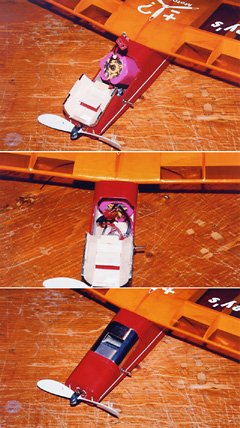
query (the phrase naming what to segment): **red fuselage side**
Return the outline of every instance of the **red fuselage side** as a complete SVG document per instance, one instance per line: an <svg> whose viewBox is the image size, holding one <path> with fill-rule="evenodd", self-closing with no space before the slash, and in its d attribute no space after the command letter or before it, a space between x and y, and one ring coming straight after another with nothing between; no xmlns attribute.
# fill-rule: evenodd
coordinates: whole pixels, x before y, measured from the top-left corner
<svg viewBox="0 0 240 428"><path fill-rule="evenodd" d="M66 385L75 391L80 389L87 398L100 401L120 382L124 379L151 350L163 337L165 333L164 328L160 327L140 316L127 310L121 309L108 326L93 347L85 356L66 381Z"/></svg>

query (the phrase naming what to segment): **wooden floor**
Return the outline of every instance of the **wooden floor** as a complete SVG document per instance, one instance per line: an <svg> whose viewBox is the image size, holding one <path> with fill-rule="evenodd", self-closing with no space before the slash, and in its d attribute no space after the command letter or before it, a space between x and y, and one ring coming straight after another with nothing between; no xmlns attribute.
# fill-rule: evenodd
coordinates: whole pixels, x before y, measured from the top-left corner
<svg viewBox="0 0 240 428"><path fill-rule="evenodd" d="M38 115L45 113L62 114L62 104L72 86L82 73L86 73L90 77L94 76L98 68L99 61L113 46L112 41L48 10L41 7L33 1L23 0L2 0L0 20L1 29L0 36L2 72L0 86L1 99L0 112L0 150L112 150L105 144L85 138L77 141L71 141L68 135L45 127L37 122ZM124 150L239 150L240 146L239 135L238 88L230 84L216 80L176 66L170 65L136 104L135 108L130 110L115 124L107 131L106 136L116 135Z"/></svg>
<svg viewBox="0 0 240 428"><path fill-rule="evenodd" d="M237 287L239 283L239 195L232 193L208 193L194 192L190 193L159 191L156 187L146 186L139 189L135 242L139 246L145 246L145 253L139 253L134 256L133 286L158 286ZM1 287L34 287L41 286L44 279L59 276L66 276L80 279L82 259L84 248L85 234L90 228L90 215L93 198L93 185L81 183L76 187L63 185L47 184L42 188L42 183L14 180L8 176L1 180L0 200L1 220L2 227L0 235L2 252L1 277Z"/></svg>
<svg viewBox="0 0 240 428"><path fill-rule="evenodd" d="M1 426L15 428L23 427L76 428L128 427L181 428L203 428L238 427L238 415L239 401L238 388L239 368L236 362L227 359L168 336L163 339L133 373L133 377L126 379L103 400L113 403L114 407L121 410L121 418L117 420L98 409L84 405L71 408L68 401L43 392L36 387L37 380L44 378L51 378L64 382L73 369L78 363L114 315L112 311L70 290L11 290L0 290L0 318L2 326L1 357L1 379L2 391L0 399L1 407Z"/></svg>

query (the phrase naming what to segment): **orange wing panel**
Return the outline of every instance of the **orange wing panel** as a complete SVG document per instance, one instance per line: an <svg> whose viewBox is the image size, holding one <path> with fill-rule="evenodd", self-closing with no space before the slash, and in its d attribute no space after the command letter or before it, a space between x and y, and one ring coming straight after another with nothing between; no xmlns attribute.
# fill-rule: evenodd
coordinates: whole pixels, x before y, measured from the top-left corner
<svg viewBox="0 0 240 428"><path fill-rule="evenodd" d="M149 320L170 330L170 334L235 359L239 361L240 355L240 323L239 319L240 303L240 294L239 290L230 289L216 290L212 289L208 290L199 290L189 289L183 290L167 288L159 289L131 289L120 290L114 289L101 291L93 290L87 292L101 301L110 303L118 307L127 309L141 315Z"/></svg>
<svg viewBox="0 0 240 428"><path fill-rule="evenodd" d="M100 29L118 36L125 31L129 38L158 51L173 57L177 63L187 67L238 83L240 82L240 48L239 44L240 32L240 5L238 1L222 0L193 0L189 1L175 0L158 0L151 2L143 0L97 0L93 1L87 0L48 0L44 3L50 3L66 13L74 15L90 23Z"/></svg>
<svg viewBox="0 0 240 428"><path fill-rule="evenodd" d="M240 185L240 155L235 152L130 152L110 152L106 154L97 152L38 152L34 153L24 152L2 152L0 155L0 169L3 171L10 171L29 174L33 174L91 181L111 180L130 181L140 184L179 184L183 186L197 184L211 184L215 185L224 184L236 186Z"/></svg>

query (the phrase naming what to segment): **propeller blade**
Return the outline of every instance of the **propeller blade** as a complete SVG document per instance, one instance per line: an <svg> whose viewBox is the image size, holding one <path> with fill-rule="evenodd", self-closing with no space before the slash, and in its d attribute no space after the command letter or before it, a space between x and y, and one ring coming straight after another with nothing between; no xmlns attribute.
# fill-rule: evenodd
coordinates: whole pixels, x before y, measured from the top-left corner
<svg viewBox="0 0 240 428"><path fill-rule="evenodd" d="M82 403L83 402L94 405L99 408L118 418L119 418L119 412L117 410L102 403L87 399L80 396L79 399Z"/></svg>
<svg viewBox="0 0 240 428"><path fill-rule="evenodd" d="M70 399L71 397L74 393L71 389L64 384L60 382L54 380L48 379L43 379L39 381L38 380L37 385L38 387L46 392L56 395L61 397Z"/></svg>
<svg viewBox="0 0 240 428"><path fill-rule="evenodd" d="M65 132L66 132L70 133L74 127L74 126L71 122L64 118L60 116L53 114L43 114L38 117L39 124L40 123L51 128Z"/></svg>
<svg viewBox="0 0 240 428"><path fill-rule="evenodd" d="M43 282L43 286L46 288L79 288L77 289L84 288L90 288L87 284L83 282L72 278L64 277L55 277L57 278L52 278L48 279Z"/></svg>
<svg viewBox="0 0 240 428"><path fill-rule="evenodd" d="M97 134L91 133L86 131L82 131L80 128L79 133L82 133L80 134L85 135L96 138L106 143L112 147L118 150L121 150L121 145L112 139L110 139L104 136Z"/></svg>
<svg viewBox="0 0 240 428"><path fill-rule="evenodd" d="M53 114L43 114L39 116L38 117L38 122L48 127L61 131L71 133L72 129L73 131L74 126L70 121L60 116ZM84 135L96 138L105 143L118 150L122 149L121 148L120 144L115 141L106 137L101 135L88 132L81 129L79 129L78 134L80 135Z"/></svg>
<svg viewBox="0 0 240 428"><path fill-rule="evenodd" d="M71 399L74 393L74 391L63 383L54 380L48 379L43 379L37 382L37 386L44 391L61 397L64 398ZM101 403L91 400L84 398L79 395L79 397L77 398L79 402L84 402L84 403L93 405L103 410L116 417L119 417L119 412L111 407Z"/></svg>

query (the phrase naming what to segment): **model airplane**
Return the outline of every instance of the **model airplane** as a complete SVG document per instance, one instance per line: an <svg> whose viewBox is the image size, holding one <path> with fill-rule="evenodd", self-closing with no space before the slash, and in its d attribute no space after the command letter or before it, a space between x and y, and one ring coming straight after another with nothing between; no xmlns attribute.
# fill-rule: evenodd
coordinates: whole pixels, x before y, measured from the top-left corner
<svg viewBox="0 0 240 428"><path fill-rule="evenodd" d="M138 0L93 1L81 0L74 2L74 7L71 0L49 0L45 2L55 6L57 10L76 16L102 30L117 36L116 43L111 52L106 55L100 62L100 68L91 80L83 73L71 89L63 105L63 109L68 121L61 122L61 118L54 115L41 115L38 121L47 126L70 133L72 139L76 139L83 135L99 138L116 149L120 149L120 145L110 139L99 137L130 107L134 107L134 103L149 87L173 60L179 64L216 77L222 78L235 83L239 83L239 36L240 32L239 15L240 10L239 3L234 1L230 3L214 0L210 3L206 0L194 0L187 2L176 0L170 0L166 2L159 0L144 4Z"/></svg>
<svg viewBox="0 0 240 428"><path fill-rule="evenodd" d="M55 380L45 379L38 382L38 387L47 392L69 399L70 405L74 406L82 402L99 408L119 418L118 410L106 405L101 402L126 376L130 376L133 370L158 343L169 330L176 336L235 359L239 359L238 343L239 321L237 317L240 308L239 301L239 290L228 289L208 290L176 290L168 288L161 289L124 290L103 290L93 293L94 297L106 302L114 303L121 308L95 343L69 377L64 384Z"/></svg>

